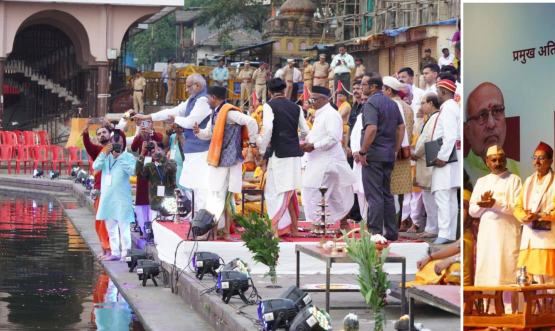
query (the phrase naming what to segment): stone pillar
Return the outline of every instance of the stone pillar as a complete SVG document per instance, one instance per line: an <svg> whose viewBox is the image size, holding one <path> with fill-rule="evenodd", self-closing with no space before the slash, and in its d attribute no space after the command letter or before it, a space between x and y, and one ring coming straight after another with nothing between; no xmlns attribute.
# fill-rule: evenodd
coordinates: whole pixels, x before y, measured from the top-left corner
<svg viewBox="0 0 555 331"><path fill-rule="evenodd" d="M106 62L98 63L98 83L97 102L97 106L96 117L103 117L107 112L108 108L109 94L108 96L109 91L108 76L108 65Z"/></svg>
<svg viewBox="0 0 555 331"><path fill-rule="evenodd" d="M4 73L6 61L6 58L0 58L0 120L4 119L3 118L4 102L4 97L3 93L4 87Z"/></svg>

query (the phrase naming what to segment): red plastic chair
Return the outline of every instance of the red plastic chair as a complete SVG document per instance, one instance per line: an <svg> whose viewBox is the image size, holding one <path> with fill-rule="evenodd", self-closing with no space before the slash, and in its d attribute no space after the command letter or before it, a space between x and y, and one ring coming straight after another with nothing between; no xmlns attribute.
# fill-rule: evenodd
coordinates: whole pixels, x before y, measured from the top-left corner
<svg viewBox="0 0 555 331"><path fill-rule="evenodd" d="M31 167L31 163L32 161L29 156L29 150L27 146L19 145L16 147L17 151L16 166L16 174L20 174L20 166L22 161L24 164L24 174L26 174L27 170L27 162L29 165L29 170L32 174L33 169Z"/></svg>
<svg viewBox="0 0 555 331"><path fill-rule="evenodd" d="M25 141L24 145L29 146L39 146L40 144L40 139L37 133L32 131L24 131L23 133Z"/></svg>
<svg viewBox="0 0 555 331"><path fill-rule="evenodd" d="M78 147L68 147L66 150L68 158L67 163L68 161L68 170L67 172L69 175L73 164L75 163L82 168L84 167L83 164L83 154L82 150Z"/></svg>
<svg viewBox="0 0 555 331"><path fill-rule="evenodd" d="M49 171L49 167L48 152L47 148L44 146L33 146L29 147L31 151L31 157L33 160L33 169L37 168L38 163L41 163L43 172L45 174ZM46 170L44 166L44 165L46 162Z"/></svg>
<svg viewBox="0 0 555 331"><path fill-rule="evenodd" d="M18 130L13 130L12 132L16 135L17 141L18 144L23 145L24 143L24 138L22 132Z"/></svg>
<svg viewBox="0 0 555 331"><path fill-rule="evenodd" d="M13 146L4 145L0 145L0 172L1 170L1 162L6 161L8 165L8 174L11 174L11 163L13 159Z"/></svg>
<svg viewBox="0 0 555 331"><path fill-rule="evenodd" d="M50 158L52 166L52 170L58 170L57 164L61 165L59 170L61 174L61 167L63 163L65 166L66 171L69 173L69 170L68 163L65 159L64 154L64 149L61 147L54 145L48 145L47 148L49 148L51 158Z"/></svg>
<svg viewBox="0 0 555 331"><path fill-rule="evenodd" d="M47 132L45 131L38 131L38 135L40 140L40 145L50 145L49 136Z"/></svg>
<svg viewBox="0 0 555 331"><path fill-rule="evenodd" d="M12 147L12 156L11 154L12 159L15 159L16 155L16 148L18 145L18 141L17 136L14 132L10 131L4 131L3 134L3 145L7 145Z"/></svg>

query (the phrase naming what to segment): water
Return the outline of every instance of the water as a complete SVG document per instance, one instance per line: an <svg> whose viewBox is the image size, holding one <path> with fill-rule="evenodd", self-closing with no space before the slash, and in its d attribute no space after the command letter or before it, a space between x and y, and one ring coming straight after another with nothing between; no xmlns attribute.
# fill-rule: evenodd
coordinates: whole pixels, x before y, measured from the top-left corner
<svg viewBox="0 0 555 331"><path fill-rule="evenodd" d="M107 275L100 271L100 266L63 211L56 199L43 195L16 193L9 191L0 191L0 330L126 330L143 330L142 326L136 319L129 306L121 296Z"/></svg>

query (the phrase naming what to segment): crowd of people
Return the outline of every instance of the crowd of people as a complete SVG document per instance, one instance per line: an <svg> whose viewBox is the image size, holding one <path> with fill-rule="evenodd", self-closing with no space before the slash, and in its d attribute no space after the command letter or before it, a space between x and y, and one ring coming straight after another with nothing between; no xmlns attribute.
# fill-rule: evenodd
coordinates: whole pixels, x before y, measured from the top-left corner
<svg viewBox="0 0 555 331"><path fill-rule="evenodd" d="M460 109L454 99L457 89L456 69L451 65L441 74L438 64L430 63L422 68L428 88L424 91L415 86L413 69L405 67L393 76L381 77L378 73L363 71L361 59L354 61L343 46L330 67L323 57L301 76L312 81L305 110L291 99L295 66L291 62L266 83L266 64L253 71L251 80L256 83L260 74L262 105L248 113L226 101L225 73L209 88L203 75L193 74L186 78L187 100L177 106L151 114L136 113L130 117L138 124L135 137L126 137L123 130L130 118L126 115L120 121L102 126L96 132L99 145L91 143L88 134L90 119L83 131L83 141L94 162L97 229L104 252L103 259L123 260L130 243L129 223L135 220L143 232L144 224L161 216L159 211L164 198L174 195L177 188L183 195L194 198L196 210L205 209L215 216L218 238L230 239L237 195L245 184L247 168L254 163L255 180L265 195L264 210L271 220L276 236L299 236L299 206L303 206L307 221L320 220L318 203L322 200L321 187L325 186L329 212L327 218L348 231L352 224L349 220L364 221L372 233L380 234L390 241L398 240L399 231L418 232L421 237L434 239L439 244L453 243L456 238L458 205L457 190L460 186L459 161L448 163L453 152L460 160ZM436 159L426 162L425 143L442 138L443 143ZM327 80L317 66L333 68L335 84L342 84L342 93L324 86ZM153 121L172 121L171 128L165 134L153 131ZM134 208L129 183L130 176L137 176L137 188ZM359 65L354 82L343 72L354 68ZM405 221L398 229L396 217L398 210ZM125 150L127 146L140 155L136 158ZM398 206L396 196L404 195L403 204ZM427 214L426 229L422 230L423 216ZM268 102L263 100L267 88Z"/></svg>

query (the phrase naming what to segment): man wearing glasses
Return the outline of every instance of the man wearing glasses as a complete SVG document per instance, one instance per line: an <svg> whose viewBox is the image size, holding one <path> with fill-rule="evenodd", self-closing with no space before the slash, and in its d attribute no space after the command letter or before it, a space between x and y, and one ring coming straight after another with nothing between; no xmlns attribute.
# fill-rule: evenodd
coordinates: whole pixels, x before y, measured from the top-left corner
<svg viewBox="0 0 555 331"><path fill-rule="evenodd" d="M206 161L210 144L210 140L203 140L197 137L193 131L193 127L197 124L200 129L204 129L206 126L212 113L206 95L206 82L202 75L196 73L189 76L186 80L186 90L190 95L189 99L175 107L163 110L149 115L139 114L132 117L136 120L149 120L156 121L171 120L184 129L184 134L186 142L183 147L184 159L182 172L180 178L179 184L184 187L193 189L195 194L195 209L204 209L208 192L208 185L209 167Z"/></svg>
<svg viewBox="0 0 555 331"><path fill-rule="evenodd" d="M464 168L469 176L472 183L475 184L478 179L490 173L490 171L486 165L486 154L489 147L496 145L503 147L506 135L505 108L503 94L497 86L488 82L481 84L468 95L465 112L466 118L464 125L464 134L471 148L468 155L464 160ZM507 167L511 173L520 176L519 171L519 163L512 159L507 158Z"/></svg>

